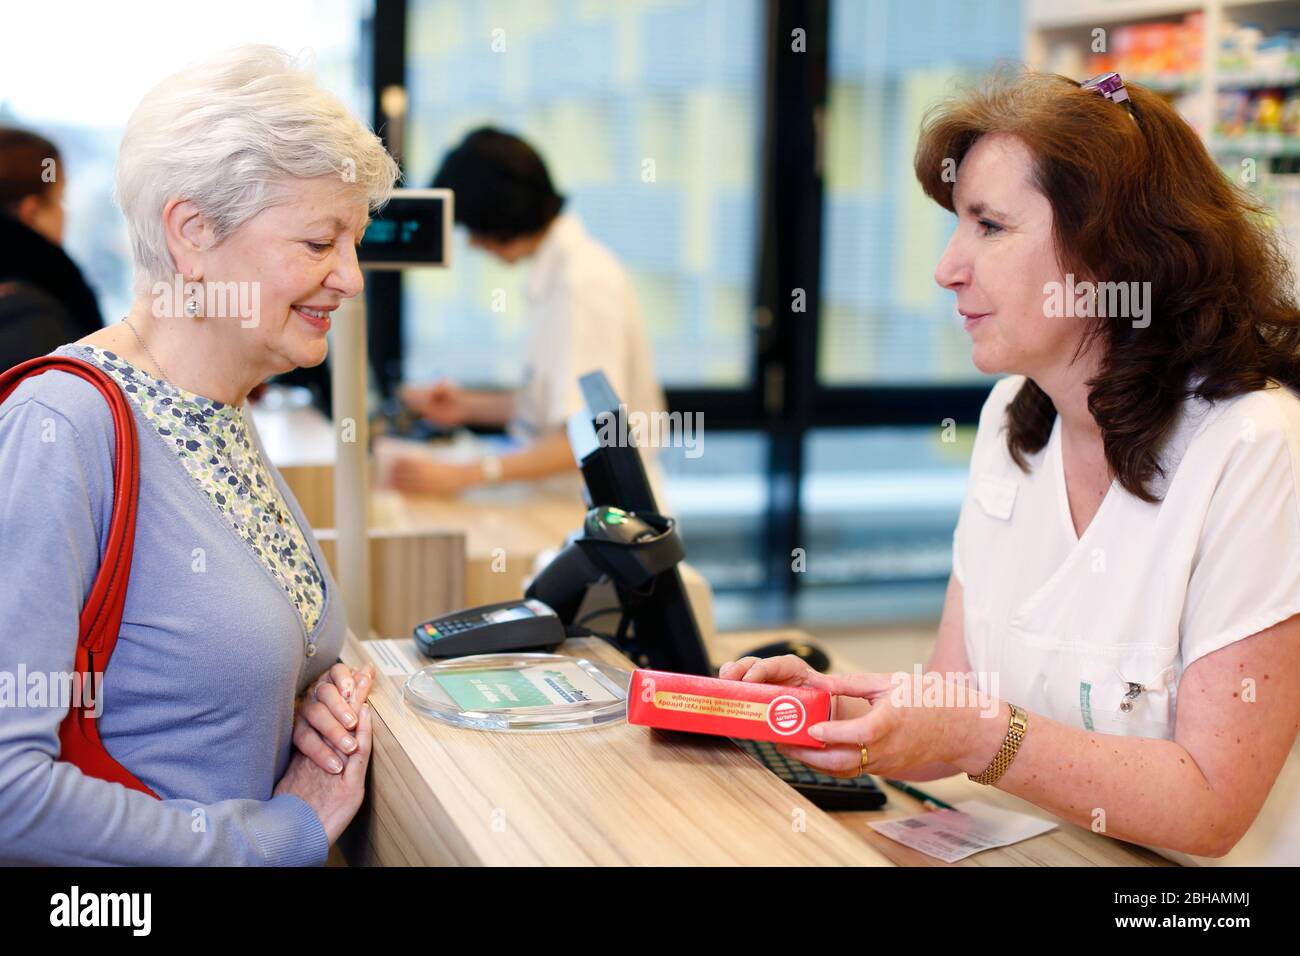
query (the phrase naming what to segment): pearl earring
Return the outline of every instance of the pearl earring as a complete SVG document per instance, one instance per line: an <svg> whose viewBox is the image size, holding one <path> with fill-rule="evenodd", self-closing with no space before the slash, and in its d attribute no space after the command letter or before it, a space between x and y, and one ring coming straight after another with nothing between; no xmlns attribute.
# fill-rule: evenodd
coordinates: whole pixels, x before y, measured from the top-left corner
<svg viewBox="0 0 1300 956"><path fill-rule="evenodd" d="M196 296L186 300L184 308L187 316L191 318L198 317L200 310L200 299ZM199 281L197 275L190 275L186 278L191 282Z"/></svg>

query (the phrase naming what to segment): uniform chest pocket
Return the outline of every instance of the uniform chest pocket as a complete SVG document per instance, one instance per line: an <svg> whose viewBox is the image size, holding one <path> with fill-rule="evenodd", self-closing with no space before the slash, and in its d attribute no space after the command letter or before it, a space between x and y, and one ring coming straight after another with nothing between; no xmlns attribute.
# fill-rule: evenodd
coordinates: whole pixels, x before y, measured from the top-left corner
<svg viewBox="0 0 1300 956"><path fill-rule="evenodd" d="M1041 701L1045 713L1072 726L1101 733L1168 739L1173 737L1178 670L1178 646L1149 643L1109 644L1088 633L1062 633L1054 628L1040 628L1031 632L1012 624L1007 631L1011 642L1003 654L1004 665L1031 672L1020 680Z"/></svg>
<svg viewBox="0 0 1300 956"><path fill-rule="evenodd" d="M1012 516L1018 485L1015 481L986 476L976 481L973 491L974 498L984 512L990 516L1002 520L1009 520Z"/></svg>
<svg viewBox="0 0 1300 956"><path fill-rule="evenodd" d="M1104 733L1165 739L1173 739L1175 711L1176 669L1173 664L1162 664L1145 654L1089 655L1080 676L1078 704L1080 723L1084 728Z"/></svg>

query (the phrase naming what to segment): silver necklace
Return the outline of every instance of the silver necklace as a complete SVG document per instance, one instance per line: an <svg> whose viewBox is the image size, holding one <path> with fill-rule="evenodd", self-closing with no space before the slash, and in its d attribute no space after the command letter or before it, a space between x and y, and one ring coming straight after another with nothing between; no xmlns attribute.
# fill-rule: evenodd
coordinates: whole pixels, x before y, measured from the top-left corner
<svg viewBox="0 0 1300 956"><path fill-rule="evenodd" d="M169 384L172 384L160 363L150 348L143 340L134 326L130 321L128 317L124 317L123 321L132 332L136 340L153 362L159 371L161 379Z"/></svg>

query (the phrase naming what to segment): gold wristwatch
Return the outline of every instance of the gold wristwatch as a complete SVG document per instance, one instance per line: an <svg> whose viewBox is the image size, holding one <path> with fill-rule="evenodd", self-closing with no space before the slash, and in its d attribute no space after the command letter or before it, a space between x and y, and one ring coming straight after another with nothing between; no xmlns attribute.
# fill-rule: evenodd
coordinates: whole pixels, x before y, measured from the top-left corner
<svg viewBox="0 0 1300 956"><path fill-rule="evenodd" d="M1027 728L1027 712L1017 705L1009 703L1011 713L1008 732L999 750L988 767L978 776L968 774L969 779L982 784L990 785L996 782L1011 764L1025 736Z"/></svg>

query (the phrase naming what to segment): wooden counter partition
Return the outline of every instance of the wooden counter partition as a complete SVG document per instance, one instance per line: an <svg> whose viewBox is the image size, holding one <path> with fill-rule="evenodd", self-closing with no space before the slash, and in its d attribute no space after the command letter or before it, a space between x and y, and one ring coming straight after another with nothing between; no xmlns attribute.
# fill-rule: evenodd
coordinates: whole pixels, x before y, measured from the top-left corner
<svg viewBox="0 0 1300 956"><path fill-rule="evenodd" d="M451 727L425 717L408 708L402 697L403 678L380 675L372 695L375 737L366 803L343 841L351 865L891 865L879 852L855 839L838 824L726 740L663 733L621 723L600 728L552 734L491 733ZM627 661L601 641L566 641L563 651L631 668ZM371 658L365 643L350 638L342 658L353 667Z"/></svg>

